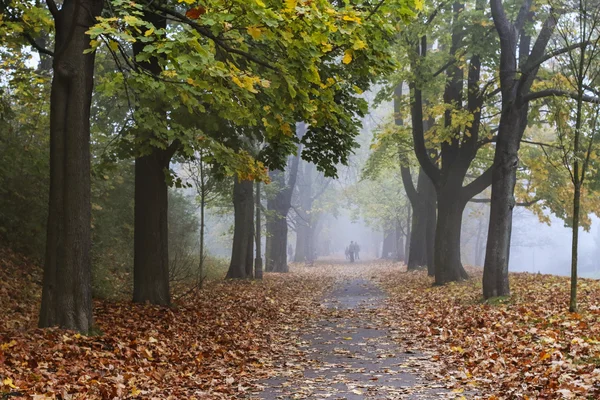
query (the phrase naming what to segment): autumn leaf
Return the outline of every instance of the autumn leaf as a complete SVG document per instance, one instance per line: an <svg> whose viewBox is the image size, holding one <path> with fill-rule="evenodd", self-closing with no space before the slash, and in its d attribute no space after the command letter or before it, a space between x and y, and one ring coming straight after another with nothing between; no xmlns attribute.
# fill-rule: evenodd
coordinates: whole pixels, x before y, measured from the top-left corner
<svg viewBox="0 0 600 400"><path fill-rule="evenodd" d="M352 55L352 51L350 50L346 50L344 54L344 56L342 62L345 64L349 64L352 60L353 59Z"/></svg>
<svg viewBox="0 0 600 400"><path fill-rule="evenodd" d="M260 38L263 32L261 28L255 25L247 27L247 31L250 36L254 39L256 40L256 39Z"/></svg>
<svg viewBox="0 0 600 400"><path fill-rule="evenodd" d="M197 6L199 7L192 8L186 11L185 15L190 19L196 20L197 19L202 15L206 13L206 9L202 6Z"/></svg>

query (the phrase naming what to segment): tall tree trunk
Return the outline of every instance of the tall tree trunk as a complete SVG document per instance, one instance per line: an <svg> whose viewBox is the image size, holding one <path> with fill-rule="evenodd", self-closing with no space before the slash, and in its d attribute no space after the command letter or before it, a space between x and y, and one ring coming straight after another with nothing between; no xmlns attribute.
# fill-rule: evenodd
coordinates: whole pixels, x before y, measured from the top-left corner
<svg viewBox="0 0 600 400"><path fill-rule="evenodd" d="M198 287L202 288L204 280L204 273L205 251L204 249L205 245L205 210L206 206L207 190L205 176L205 168L203 160L203 154L204 150L201 150L199 154L199 163L200 181L196 183L200 183L200 238L199 261L199 270Z"/></svg>
<svg viewBox="0 0 600 400"><path fill-rule="evenodd" d="M398 219L396 226L395 232L396 246L396 252L395 256L397 261L404 262L405 260L405 252L404 239L403 230L402 230L400 221Z"/></svg>
<svg viewBox="0 0 600 400"><path fill-rule="evenodd" d="M287 185L285 181L285 175L283 171L271 171L271 176L272 182L276 184L279 190L274 197L267 199L267 206L269 213L267 216L267 231L266 266L267 271L288 273L289 269L287 257L288 237L288 231L287 218L291 205L292 196L296 185L301 152L301 147L299 147L297 153L292 159L290 166L289 176ZM305 129L305 124L298 124L297 131L297 136L303 136Z"/></svg>
<svg viewBox="0 0 600 400"><path fill-rule="evenodd" d="M411 233L409 241L408 261L407 266L408 270L415 270L427 265L428 271L433 272L433 255L435 236L436 212L436 200L435 189L431 181L420 167L417 185L415 190L409 168L402 167L402 177L405 189L412 207L412 212Z"/></svg>
<svg viewBox="0 0 600 400"><path fill-rule="evenodd" d="M256 207L255 214L256 212L255 235L255 253L256 253L254 265L254 273L255 279L263 279L263 263L261 249L261 187L260 182L256 182L256 192L255 199Z"/></svg>
<svg viewBox="0 0 600 400"><path fill-rule="evenodd" d="M466 204L455 194L450 191L442 191L438 197L438 213L435 242L434 264L435 268L435 284L440 285L468 278L468 276L462 265L460 251L461 224L463 211Z"/></svg>
<svg viewBox="0 0 600 400"><path fill-rule="evenodd" d="M226 277L226 279L243 279L252 278L254 237L253 234L254 221L253 212L254 208L253 193L253 182L249 180L240 181L235 176L233 193L234 215L234 232L231 261Z"/></svg>
<svg viewBox="0 0 600 400"><path fill-rule="evenodd" d="M484 299L500 296L508 296L510 292L508 276L508 269L510 250L510 243L512 228L512 215L515 204L514 193L516 182L516 171L518 164L518 143L506 140L506 135L499 135L497 144L490 210L490 215L483 280L483 289ZM511 129L513 124L517 124L519 120L515 117L506 129Z"/></svg>
<svg viewBox="0 0 600 400"><path fill-rule="evenodd" d="M312 237L311 233L312 229L312 215L309 213L312 207L313 197L313 164L309 163L305 163L304 172L302 175L302 185L299 189L299 196L300 206L297 210L296 227L296 248L294 260L296 262L310 261L312 257L310 254Z"/></svg>
<svg viewBox="0 0 600 400"><path fill-rule="evenodd" d="M170 157L165 150L154 149L150 155L140 157L135 159L134 232L134 284L133 301L139 303L151 302L151 304L170 305L168 257L168 187L166 182L165 171L168 167Z"/></svg>
<svg viewBox="0 0 600 400"><path fill-rule="evenodd" d="M39 318L39 327L57 326L88 333L93 324L92 308L90 250L91 245L90 162L90 110L93 87L95 53L83 54L89 47L90 37L85 33L95 23L103 8L103 0L64 0L60 11L54 1L47 1L55 21L55 41L54 76L52 82L50 116L50 177L49 208L41 308Z"/></svg>
<svg viewBox="0 0 600 400"><path fill-rule="evenodd" d="M404 262L406 263L409 257L410 244L411 236L411 224L410 226L412 219L412 209L410 205L410 203L407 207L406 229L407 229L406 236L404 254L405 252L405 257Z"/></svg>
<svg viewBox="0 0 600 400"><path fill-rule="evenodd" d="M508 272L513 209L515 205L514 192L518 162L518 152L527 121L529 102L527 98L540 66L538 60L543 57L557 22L556 10L552 10L543 24L533 46L529 45L532 40L524 28L525 21L532 19L531 1L524 1L514 22L509 21L501 0L490 0L490 6L496 30L500 39L500 57L499 74L502 99L502 113L500 119L495 152L490 214L483 281L483 294L485 298L510 295ZM516 75L517 71L521 71L520 76ZM517 53L520 57L517 64Z"/></svg>
<svg viewBox="0 0 600 400"><path fill-rule="evenodd" d="M135 190L134 239L134 286L133 301L139 303L148 303L160 305L170 305L168 238L168 187L166 183L165 171L169 168L170 160L178 145L174 143L166 149L152 147L150 153L137 157L135 161ZM154 76L159 76L162 71L158 58L152 56L149 60L139 63L139 67ZM158 14L146 12L143 17L145 21L153 24L156 29L166 29L166 19ZM142 53L147 42L137 41L132 45L134 57ZM164 109L157 109L156 114L163 116L166 125L166 115ZM153 132L138 132L140 136L154 137Z"/></svg>

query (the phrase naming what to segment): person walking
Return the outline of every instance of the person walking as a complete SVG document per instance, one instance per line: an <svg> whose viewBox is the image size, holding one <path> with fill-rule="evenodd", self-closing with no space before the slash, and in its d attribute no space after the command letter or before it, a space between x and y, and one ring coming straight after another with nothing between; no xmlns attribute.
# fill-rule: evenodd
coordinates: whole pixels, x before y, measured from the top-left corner
<svg viewBox="0 0 600 400"><path fill-rule="evenodd" d="M348 248L350 261L352 264L355 260L355 245L353 241L352 240Z"/></svg>

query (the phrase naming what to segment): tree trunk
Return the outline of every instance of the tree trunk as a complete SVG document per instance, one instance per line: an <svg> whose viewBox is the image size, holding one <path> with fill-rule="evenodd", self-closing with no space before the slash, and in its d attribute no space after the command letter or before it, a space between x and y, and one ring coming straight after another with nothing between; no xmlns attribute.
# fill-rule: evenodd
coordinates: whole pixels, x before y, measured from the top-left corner
<svg viewBox="0 0 600 400"><path fill-rule="evenodd" d="M267 198L267 205L269 212L267 219L267 238L268 242L266 254L266 270L270 272L282 272L284 273L289 271L287 256L288 233L287 216L290 206L291 196L291 192L290 188L285 187L285 179L283 171L272 171L270 175L273 184L277 185L281 190L272 198ZM290 196L288 202L288 190L290 190Z"/></svg>
<svg viewBox="0 0 600 400"><path fill-rule="evenodd" d="M405 255L404 262L406 263L409 257L409 253L411 236L411 226L410 226L412 219L412 213L411 211L412 209L410 205L411 204L407 205L407 212L406 225L405 225L407 230L406 235L405 246L404 251Z"/></svg>
<svg viewBox="0 0 600 400"><path fill-rule="evenodd" d="M275 272L280 272L284 273L289 272L289 269L287 261L287 239L288 231L287 218L276 216L270 223L270 234L272 235L270 239L270 261L272 266L270 271Z"/></svg>
<svg viewBox="0 0 600 400"><path fill-rule="evenodd" d="M426 210L425 214L426 218L426 230L425 237L426 249L425 248L428 276L434 276L435 272L434 265L434 258L435 244L437 220L437 206L435 200L435 189L429 180L428 184L429 186L428 192L431 189L431 193L427 195Z"/></svg>
<svg viewBox="0 0 600 400"><path fill-rule="evenodd" d="M148 303L160 305L170 305L168 254L168 188L164 171L168 169L170 157L165 150L154 149L150 155L136 158L135 165L134 260L134 284L133 301L137 303Z"/></svg>
<svg viewBox="0 0 600 400"><path fill-rule="evenodd" d="M397 261L404 262L405 260L405 255L404 236L402 232L400 221L397 221L396 232L395 230L396 246L396 252L395 256Z"/></svg>
<svg viewBox="0 0 600 400"><path fill-rule="evenodd" d="M422 168L419 171L417 186L415 190L410 174L410 170L406 168L402 168L402 175L404 186L410 201L412 208L412 224L409 242L408 261L407 266L408 270L415 270L427 266L431 276L433 274L433 253L435 237L436 211L435 189L431 181Z"/></svg>
<svg viewBox="0 0 600 400"><path fill-rule="evenodd" d="M148 303L160 305L170 305L168 238L168 187L165 174L176 146L173 144L166 149L152 147L150 154L145 154L136 158L135 167L134 262L134 286L133 301L139 303ZM151 57L148 61L140 62L139 66L152 75L159 76L162 71L159 61L156 57ZM144 20L150 22L158 29L166 27L166 18L152 13L144 13ZM146 42L138 41L133 44L134 57L143 52ZM153 132L139 132L140 136L154 137ZM163 115L166 122L165 109L157 109L156 113Z"/></svg>
<svg viewBox="0 0 600 400"><path fill-rule="evenodd" d="M253 256L253 231L254 221L253 212L254 208L253 193L253 182L249 180L241 181L236 177L234 181L233 197L234 211L234 233L231 260L226 279L243 279L252 278Z"/></svg>
<svg viewBox="0 0 600 400"><path fill-rule="evenodd" d="M90 109L92 97L95 53L83 54L89 47L90 37L85 33L95 23L103 8L103 0L65 0L58 11L54 2L49 2L55 22L55 42L54 75L52 83L50 117L50 177L49 208L41 308L39 318L39 327L57 326L88 333L93 324L91 286L91 270L90 249L91 245L90 162Z"/></svg>
<svg viewBox="0 0 600 400"><path fill-rule="evenodd" d="M312 257L310 254L312 237L311 233L312 227L312 216L310 213L313 201L312 196L313 164L306 163L302 177L302 185L299 191L299 196L300 206L297 210L296 227L296 248L294 260L296 262L310 261Z"/></svg>
<svg viewBox="0 0 600 400"><path fill-rule="evenodd" d="M519 144L521 136L515 136L512 132L517 129L520 123L520 114L518 109L513 108L506 111L512 114L501 120L495 154L489 223L483 279L483 294L485 299L493 297L510 295L510 291L508 275L508 267L510 251L510 241L512 230L512 219L513 209L515 205L514 190L516 183L516 174L518 163L518 156Z"/></svg>
<svg viewBox="0 0 600 400"><path fill-rule="evenodd" d="M201 150L199 154L199 162L200 182L196 182L201 184L200 191L200 238L199 261L199 273L198 287L202 288L204 280L204 272L205 252L204 248L205 242L205 214L207 191L206 183L205 178L205 172L203 158L203 150Z"/></svg>
<svg viewBox="0 0 600 400"><path fill-rule="evenodd" d="M256 255L254 265L254 273L255 279L263 279L263 263L261 251L261 189L260 182L256 182L256 194L255 198L256 208L255 239L255 248Z"/></svg>
<svg viewBox="0 0 600 400"><path fill-rule="evenodd" d="M469 277L461 264L460 245L461 227L463 210L466 204L455 194L451 191L442 191L438 197L438 214L436 230L434 262L435 270L435 285L442 285L454 281L458 281Z"/></svg>
<svg viewBox="0 0 600 400"><path fill-rule="evenodd" d="M396 243L395 230L385 230L384 237L381 258L384 259L389 259L394 257L396 248Z"/></svg>
<svg viewBox="0 0 600 400"><path fill-rule="evenodd" d="M524 2L514 23L509 21L501 0L490 0L490 7L496 30L500 39L500 64L498 68L502 98L502 112L498 129L497 142L495 151L490 214L483 281L483 294L485 298L510 295L508 271L512 225L512 214L515 203L514 190L516 183L516 172L518 165L518 151L523 134L526 127L529 103L526 98L536 77L540 65L538 61L545 53L548 44L553 35L557 20L557 10L552 11L543 23L533 46L530 45L531 38L524 27L525 20L532 20L531 2ZM520 57L517 64L517 53ZM522 73L517 76L517 70Z"/></svg>
<svg viewBox="0 0 600 400"><path fill-rule="evenodd" d="M289 269L287 257L288 233L287 217L291 206L291 201L297 179L301 150L299 146L296 156L292 158L290 169L289 178L286 186L284 171L272 171L270 175L273 183L277 184L279 189L278 193L272 198L267 198L267 207L270 213L267 217L267 235L266 258L266 271L288 273ZM298 131L299 135L303 134L305 128L305 124L299 124Z"/></svg>

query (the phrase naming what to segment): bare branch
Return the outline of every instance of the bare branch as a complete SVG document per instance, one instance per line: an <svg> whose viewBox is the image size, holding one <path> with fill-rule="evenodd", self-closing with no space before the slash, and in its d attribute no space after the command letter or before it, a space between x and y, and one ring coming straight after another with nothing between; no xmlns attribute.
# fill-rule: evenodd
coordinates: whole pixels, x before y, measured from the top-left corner
<svg viewBox="0 0 600 400"><path fill-rule="evenodd" d="M49 56L54 57L54 53L52 51L45 48L39 45L32 36L28 33L24 33L23 35L25 39L29 42L32 47L37 50L40 54L44 54Z"/></svg>

